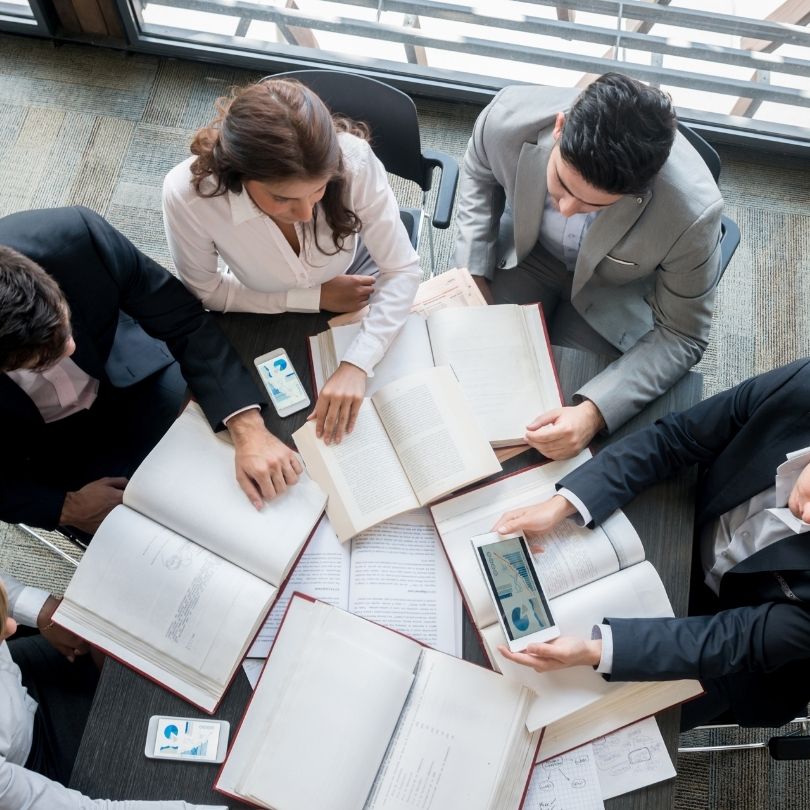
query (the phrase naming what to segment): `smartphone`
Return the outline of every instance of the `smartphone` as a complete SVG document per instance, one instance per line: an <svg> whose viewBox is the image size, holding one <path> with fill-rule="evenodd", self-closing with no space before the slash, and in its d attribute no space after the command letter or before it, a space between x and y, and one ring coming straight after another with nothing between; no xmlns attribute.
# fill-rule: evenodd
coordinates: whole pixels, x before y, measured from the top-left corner
<svg viewBox="0 0 810 810"><path fill-rule="evenodd" d="M309 406L310 400L286 352L282 347L255 358L254 363L279 417L285 417Z"/></svg>
<svg viewBox="0 0 810 810"><path fill-rule="evenodd" d="M145 747L145 755L150 758L189 762L212 763L220 763L224 761L227 749L230 726L229 722L209 719L197 719L155 715L150 718Z"/></svg>
<svg viewBox="0 0 810 810"><path fill-rule="evenodd" d="M560 632L553 618L527 546L525 536L521 533L502 536L496 532L471 537L474 550L492 598L496 606L499 619L511 651L518 652L525 650L527 644L548 641L559 636Z"/></svg>

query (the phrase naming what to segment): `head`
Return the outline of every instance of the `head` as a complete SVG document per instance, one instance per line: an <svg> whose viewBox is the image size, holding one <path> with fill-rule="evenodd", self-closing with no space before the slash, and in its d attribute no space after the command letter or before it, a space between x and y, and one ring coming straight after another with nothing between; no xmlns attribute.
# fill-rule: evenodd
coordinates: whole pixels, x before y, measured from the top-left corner
<svg viewBox="0 0 810 810"><path fill-rule="evenodd" d="M668 158L676 133L677 121L669 95L618 73L608 73L595 80L580 94L567 114L559 113L554 128L555 143L547 171L548 190L564 216L601 210L627 195L643 193Z"/></svg>
<svg viewBox="0 0 810 810"><path fill-rule="evenodd" d="M810 523L810 463L801 472L788 498L788 506L793 515L806 523Z"/></svg>
<svg viewBox="0 0 810 810"><path fill-rule="evenodd" d="M38 370L52 365L72 353L75 348L71 332L69 307L57 283L39 265L13 249L0 245L0 368L2 372L26 368Z"/></svg>
<svg viewBox="0 0 810 810"><path fill-rule="evenodd" d="M16 632L17 626L16 621L10 617L8 599L6 591L2 581L0 581L0 641L5 640Z"/></svg>
<svg viewBox="0 0 810 810"><path fill-rule="evenodd" d="M343 160L337 132L346 130L362 136L368 134L363 128L342 118L334 118L318 96L303 84L293 80L276 79L263 81L239 90L218 101L218 115L210 125L196 132L191 151L198 156L191 169L197 193L210 196L246 191L260 209L281 225L308 221L317 215L318 202L332 230L336 248L348 234L359 231L359 219L343 205L345 185ZM216 181L213 189L204 190L204 180L210 177Z"/></svg>

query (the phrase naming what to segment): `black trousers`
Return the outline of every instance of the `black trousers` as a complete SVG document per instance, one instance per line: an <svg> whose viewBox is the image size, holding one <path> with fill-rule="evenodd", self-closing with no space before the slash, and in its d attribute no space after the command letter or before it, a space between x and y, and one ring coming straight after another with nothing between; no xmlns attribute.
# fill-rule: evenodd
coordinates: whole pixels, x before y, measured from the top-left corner
<svg viewBox="0 0 810 810"><path fill-rule="evenodd" d="M36 714L32 747L25 767L67 786L92 704L99 674L89 655L81 656L72 664L58 652L39 634L27 637L8 639L8 645L12 658L21 671L23 685L39 705Z"/></svg>

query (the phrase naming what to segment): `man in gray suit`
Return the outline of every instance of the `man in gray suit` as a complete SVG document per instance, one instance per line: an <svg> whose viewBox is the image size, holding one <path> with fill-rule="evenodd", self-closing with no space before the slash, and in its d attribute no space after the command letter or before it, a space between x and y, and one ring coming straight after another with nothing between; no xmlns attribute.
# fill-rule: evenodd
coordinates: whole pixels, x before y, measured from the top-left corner
<svg viewBox="0 0 810 810"><path fill-rule="evenodd" d="M708 339L716 285L719 276L722 199L712 175L692 146L677 132L675 115L668 95L613 72L597 79L576 98L573 90L514 85L501 91L478 118L464 160L458 203L456 265L469 268L490 303L542 303L552 342L611 356L615 361L573 395L575 405L541 414L527 428L526 441L551 459L572 457L601 430L612 432L672 385L701 358Z"/></svg>

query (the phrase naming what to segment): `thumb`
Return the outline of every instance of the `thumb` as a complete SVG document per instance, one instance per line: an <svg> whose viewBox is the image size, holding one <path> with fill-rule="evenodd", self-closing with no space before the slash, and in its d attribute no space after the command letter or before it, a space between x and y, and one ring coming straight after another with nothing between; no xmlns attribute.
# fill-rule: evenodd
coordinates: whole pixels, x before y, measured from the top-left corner
<svg viewBox="0 0 810 810"><path fill-rule="evenodd" d="M524 529L522 522L524 516L520 515L505 520L499 523L497 527L497 532L503 535L515 532Z"/></svg>
<svg viewBox="0 0 810 810"><path fill-rule="evenodd" d="M129 480L125 477L106 477L100 480L107 486L122 490L124 490Z"/></svg>
<svg viewBox="0 0 810 810"><path fill-rule="evenodd" d="M353 277L358 285L364 285L369 286L374 285L376 279L372 276L362 275L357 275Z"/></svg>
<svg viewBox="0 0 810 810"><path fill-rule="evenodd" d="M537 417L537 418L527 425L527 430L536 430L540 428L554 423L559 417L561 413L561 409L553 409Z"/></svg>

